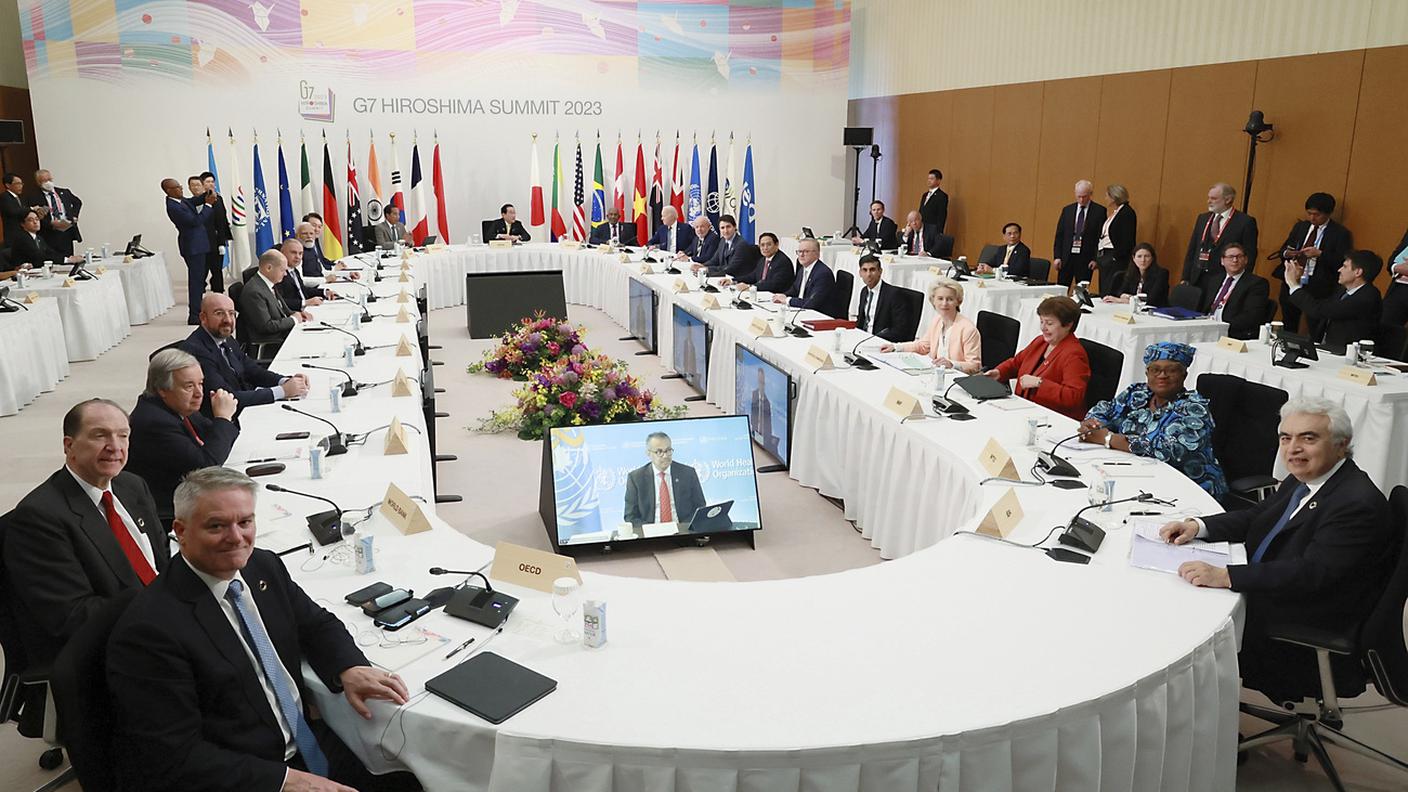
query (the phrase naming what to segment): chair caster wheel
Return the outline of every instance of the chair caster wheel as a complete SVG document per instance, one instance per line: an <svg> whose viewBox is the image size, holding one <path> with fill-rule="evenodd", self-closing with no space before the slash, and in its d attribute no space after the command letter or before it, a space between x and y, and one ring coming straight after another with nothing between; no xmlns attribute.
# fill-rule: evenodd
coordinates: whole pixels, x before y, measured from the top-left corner
<svg viewBox="0 0 1408 792"><path fill-rule="evenodd" d="M43 752L39 759L39 764L42 769L47 770L53 770L58 768L63 762L63 753L61 748L52 748Z"/></svg>
<svg viewBox="0 0 1408 792"><path fill-rule="evenodd" d="M1306 753L1296 752L1294 755L1295 760L1300 763L1308 763L1308 756Z"/></svg>

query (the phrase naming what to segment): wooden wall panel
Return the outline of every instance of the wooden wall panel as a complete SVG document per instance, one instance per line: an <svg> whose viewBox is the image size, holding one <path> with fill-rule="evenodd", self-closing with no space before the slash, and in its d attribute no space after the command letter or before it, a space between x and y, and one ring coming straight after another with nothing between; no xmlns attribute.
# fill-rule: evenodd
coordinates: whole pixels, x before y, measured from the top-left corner
<svg viewBox="0 0 1408 792"><path fill-rule="evenodd" d="M33 174L38 168L38 158L34 135L34 125L30 101L30 94L28 89L0 86L0 118L24 121L26 143L19 145L4 146L4 170L17 173L23 178L27 189L33 189ZM65 178L72 179L76 174L65 175L61 170L62 162L49 166L58 172L55 177L62 185Z"/></svg>
<svg viewBox="0 0 1408 792"><path fill-rule="evenodd" d="M988 226L984 240L999 233L1003 224L1014 221L1023 226L1025 241L1031 246L1036 203L1035 185L1037 176L1041 135L1042 83L1026 83L995 88L992 145L988 194ZM1036 251L1041 249L1034 247L1034 255L1046 257Z"/></svg>
<svg viewBox="0 0 1408 792"><path fill-rule="evenodd" d="M1061 208L1073 200L1073 184L1080 179L1093 179L1095 170L1101 79L1096 77L1046 82L1043 95L1034 223L1025 238L1035 257L1046 258L1051 255L1051 243ZM1056 278L1053 266L1052 279Z"/></svg>
<svg viewBox="0 0 1408 792"><path fill-rule="evenodd" d="M988 228L990 164L995 90L990 87L955 91L949 157L940 168L945 172L944 188L951 196L945 233L955 236L955 251L975 259L985 239L997 237Z"/></svg>
<svg viewBox="0 0 1408 792"><path fill-rule="evenodd" d="M919 197L925 188L927 171L936 167L947 175L952 169L950 156L954 92L906 95L900 97L900 131L898 167L898 195L890 207L890 216L902 225L907 212L918 208ZM951 193L950 185L944 183L944 190Z"/></svg>
<svg viewBox="0 0 1408 792"><path fill-rule="evenodd" d="M1106 202L1104 191L1110 183L1122 183L1130 193L1130 205L1138 215L1138 242L1155 238L1160 210L1159 200L1164 166L1163 156L1171 79L1169 70L1102 77L1097 156L1093 179L1096 185L1096 200Z"/></svg>
<svg viewBox="0 0 1408 792"><path fill-rule="evenodd" d="M1372 249L1386 259L1402 237L1408 220L1408 110L1404 89L1404 75L1408 73L1408 46L1366 51L1365 61L1342 211L1343 221L1354 234L1356 247ZM1385 271L1378 284L1385 289L1389 280Z"/></svg>

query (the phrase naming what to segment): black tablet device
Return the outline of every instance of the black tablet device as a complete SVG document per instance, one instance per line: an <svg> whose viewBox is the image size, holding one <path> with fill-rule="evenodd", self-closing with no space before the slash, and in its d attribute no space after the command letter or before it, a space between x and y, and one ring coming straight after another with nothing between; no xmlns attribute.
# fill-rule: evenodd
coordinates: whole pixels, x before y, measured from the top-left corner
<svg viewBox="0 0 1408 792"><path fill-rule="evenodd" d="M437 695L493 724L499 724L553 691L557 685L556 681L491 652L483 651L426 682L426 688Z"/></svg>

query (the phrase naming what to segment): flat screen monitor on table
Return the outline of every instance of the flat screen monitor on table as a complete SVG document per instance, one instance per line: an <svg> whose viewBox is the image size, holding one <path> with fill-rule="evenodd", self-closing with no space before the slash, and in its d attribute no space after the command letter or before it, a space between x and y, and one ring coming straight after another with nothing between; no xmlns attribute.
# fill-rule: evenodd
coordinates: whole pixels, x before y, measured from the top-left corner
<svg viewBox="0 0 1408 792"><path fill-rule="evenodd" d="M657 314L656 305L657 295L647 284L635 278L631 278L629 282L628 313L629 333L651 352L657 352L656 318Z"/></svg>
<svg viewBox="0 0 1408 792"><path fill-rule="evenodd" d="M540 513L552 543L556 550L609 545L666 537L690 538L751 532L762 528L747 416L710 417L559 428L552 429L545 438Z"/></svg>
<svg viewBox="0 0 1408 792"><path fill-rule="evenodd" d="M703 320L694 316L676 304L673 309L673 364L675 370L685 382L700 393L706 393L710 337L709 329Z"/></svg>
<svg viewBox="0 0 1408 792"><path fill-rule="evenodd" d="M792 381L788 374L741 345L735 345L735 411L748 417L753 441L785 467L789 464L792 414L791 405Z"/></svg>

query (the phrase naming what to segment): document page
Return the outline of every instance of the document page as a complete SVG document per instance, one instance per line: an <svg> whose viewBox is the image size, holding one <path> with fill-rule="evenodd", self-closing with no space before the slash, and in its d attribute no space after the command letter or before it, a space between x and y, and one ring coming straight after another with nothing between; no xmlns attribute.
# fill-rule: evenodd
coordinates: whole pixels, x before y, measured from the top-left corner
<svg viewBox="0 0 1408 792"><path fill-rule="evenodd" d="M1211 565L1224 568L1229 565L1246 563L1244 545L1224 542L1209 542L1195 540L1183 545L1168 544L1159 535L1159 529L1168 521L1163 518L1153 519L1133 519L1128 522L1133 532L1130 548L1130 565L1137 567L1176 574L1180 565L1190 561L1201 561Z"/></svg>

